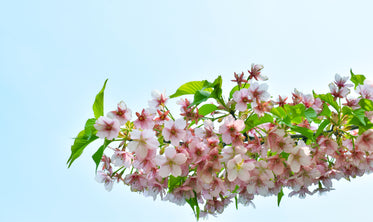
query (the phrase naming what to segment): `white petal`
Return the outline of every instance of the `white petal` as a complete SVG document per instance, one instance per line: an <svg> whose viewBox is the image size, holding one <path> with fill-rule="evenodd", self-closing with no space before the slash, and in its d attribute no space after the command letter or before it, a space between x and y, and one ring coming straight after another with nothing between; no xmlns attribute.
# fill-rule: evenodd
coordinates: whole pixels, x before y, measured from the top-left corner
<svg viewBox="0 0 373 222"><path fill-rule="evenodd" d="M178 118L180 119L176 119L175 123L175 127L179 129L185 129L186 125L186 121L184 119Z"/></svg>
<svg viewBox="0 0 373 222"><path fill-rule="evenodd" d="M236 170L232 170L228 172L228 180L232 182L233 181L237 178L237 171Z"/></svg>
<svg viewBox="0 0 373 222"><path fill-rule="evenodd" d="M166 162L166 158L164 156L158 155L155 157L155 163L159 166L161 166L165 164Z"/></svg>
<svg viewBox="0 0 373 222"><path fill-rule="evenodd" d="M292 162L290 166L291 170L295 173L299 172L300 168L300 163L297 161L292 161Z"/></svg>
<svg viewBox="0 0 373 222"><path fill-rule="evenodd" d="M141 160L145 159L148 153L148 150L145 145L140 145L142 146L138 146L136 150L136 156L140 158Z"/></svg>
<svg viewBox="0 0 373 222"><path fill-rule="evenodd" d="M137 148L139 146L139 142L137 141L130 141L127 146L127 148L130 152L134 152Z"/></svg>
<svg viewBox="0 0 373 222"><path fill-rule="evenodd" d="M248 181L250 179L250 175L249 172L244 169L241 169L238 173L238 178L243 181Z"/></svg>
<svg viewBox="0 0 373 222"><path fill-rule="evenodd" d="M164 178L165 177L169 176L171 170L169 165L164 165L160 167L159 172L158 172L160 176Z"/></svg>
<svg viewBox="0 0 373 222"><path fill-rule="evenodd" d="M174 157L173 161L178 165L184 164L186 162L187 158L184 154L180 153L179 153Z"/></svg>
<svg viewBox="0 0 373 222"><path fill-rule="evenodd" d="M176 151L174 147L172 146L170 146L166 148L164 154L165 152L165 156L169 159L173 159L175 157L176 153Z"/></svg>
<svg viewBox="0 0 373 222"><path fill-rule="evenodd" d="M105 186L104 184L106 190L110 192L112 189L113 185L113 181L108 181L110 182L105 182Z"/></svg>
<svg viewBox="0 0 373 222"><path fill-rule="evenodd" d="M171 174L176 177L181 175L182 171L181 172L181 167L177 165L172 165L171 168Z"/></svg>

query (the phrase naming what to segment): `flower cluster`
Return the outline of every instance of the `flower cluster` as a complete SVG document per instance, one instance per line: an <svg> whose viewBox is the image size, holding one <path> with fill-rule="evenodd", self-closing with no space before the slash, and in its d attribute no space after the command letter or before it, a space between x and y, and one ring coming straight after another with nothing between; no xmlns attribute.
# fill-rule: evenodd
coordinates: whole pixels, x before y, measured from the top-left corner
<svg viewBox="0 0 373 222"><path fill-rule="evenodd" d="M90 119L72 147L72 155L69 160L70 164L79 156L86 145L98 138L104 139L104 143L93 156L97 166L101 165L96 175L96 180L105 185L105 189L110 191L116 181L129 186L132 192L140 192L151 197L169 201L181 205L188 203L192 208L197 218L210 214L215 215L223 212L226 206L233 202L245 205L251 205L256 195L265 196L277 195L280 203L284 187L290 190L289 196L297 195L301 198L311 195L332 190L332 181L344 178L348 179L370 173L373 169L373 86L368 83L363 75L356 75L351 71L351 83L347 83L349 78L336 74L335 81L329 84L330 93L322 94L304 94L297 90L293 91L291 100L280 96L274 102L267 90L269 85L259 82L268 79L260 73L264 66L252 64L247 76L234 74L234 80L237 84L231 91L227 100L222 96L221 76L213 82L205 81L195 81L184 84L169 98L163 93L156 91L152 93L153 98L149 103L149 107L137 113L135 118L122 100L118 105L117 110L109 112L106 116L94 109L96 118ZM175 119L166 105L169 99L188 94L194 95L194 102L184 98L177 102L181 107L181 117Z"/></svg>

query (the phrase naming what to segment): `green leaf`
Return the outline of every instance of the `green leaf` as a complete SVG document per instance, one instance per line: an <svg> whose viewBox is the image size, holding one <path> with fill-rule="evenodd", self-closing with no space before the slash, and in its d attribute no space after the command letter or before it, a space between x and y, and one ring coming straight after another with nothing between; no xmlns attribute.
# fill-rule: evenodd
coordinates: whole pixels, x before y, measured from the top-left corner
<svg viewBox="0 0 373 222"><path fill-rule="evenodd" d="M320 94L316 96L318 97L325 102L329 104L338 112L339 112L339 108L338 104L334 99L333 95L330 94L332 93L329 93L325 94Z"/></svg>
<svg viewBox="0 0 373 222"><path fill-rule="evenodd" d="M293 106L288 104L285 104L284 107L285 111L286 111L291 122L291 123L295 123L297 124L301 123L306 116L305 115L305 108L304 104L298 104ZM288 122L288 121L289 120L285 121Z"/></svg>
<svg viewBox="0 0 373 222"><path fill-rule="evenodd" d="M326 119L319 125L319 126L315 135L315 138L317 138L323 131L325 127L329 124L330 124L330 120Z"/></svg>
<svg viewBox="0 0 373 222"><path fill-rule="evenodd" d="M323 108L320 114L318 115L321 116L330 117L332 113L327 104L325 102L323 105Z"/></svg>
<svg viewBox="0 0 373 222"><path fill-rule="evenodd" d="M173 98L178 97L183 95L194 94L198 91L204 88L204 86L207 81L205 80L203 81L193 81L186 83L179 87L175 93L170 96L170 98Z"/></svg>
<svg viewBox="0 0 373 222"><path fill-rule="evenodd" d="M90 118L92 119L88 119L85 125L85 133L87 136L89 138L96 133L97 130L94 127L94 123L95 125L96 119L94 118Z"/></svg>
<svg viewBox="0 0 373 222"><path fill-rule="evenodd" d="M282 119L284 119L286 115L287 115L285 110L283 109L285 108L279 107L275 107L277 108L272 108L270 112L276 116Z"/></svg>
<svg viewBox="0 0 373 222"><path fill-rule="evenodd" d="M344 115L348 115L352 114L352 110L353 111L351 107L345 106L342 108L342 114Z"/></svg>
<svg viewBox="0 0 373 222"><path fill-rule="evenodd" d="M314 136L313 131L307 128L303 127L295 126L293 126L291 127L293 131L300 133L304 136L313 141L314 141Z"/></svg>
<svg viewBox="0 0 373 222"><path fill-rule="evenodd" d="M211 93L211 98L220 99L220 98L222 95L222 77L219 75L214 81L212 84L213 89L214 88L212 92Z"/></svg>
<svg viewBox="0 0 373 222"><path fill-rule="evenodd" d="M169 190L167 191L171 193L175 188L176 188L180 186L185 182L186 178L184 177L179 177L181 176L175 177L171 175L170 175L168 179L168 188Z"/></svg>
<svg viewBox="0 0 373 222"><path fill-rule="evenodd" d="M235 205L237 211L238 209L238 199L236 194L235 196Z"/></svg>
<svg viewBox="0 0 373 222"><path fill-rule="evenodd" d="M211 113L216 110L217 110L218 107L216 105L212 104L205 104L201 106L198 110L198 112L199 114L204 116Z"/></svg>
<svg viewBox="0 0 373 222"><path fill-rule="evenodd" d="M364 126L366 126L365 116L365 112L364 110L360 108L361 109L353 110L352 112L353 116L357 118L363 125Z"/></svg>
<svg viewBox="0 0 373 222"><path fill-rule="evenodd" d="M313 121L316 117L317 119L317 114L313 108L309 108L305 110L305 115L309 122Z"/></svg>
<svg viewBox="0 0 373 222"><path fill-rule="evenodd" d="M364 80L367 78L363 75L355 75L352 71L352 69L350 69L351 77L351 81L354 83L355 87L354 86L355 90L358 85L362 85L364 84Z"/></svg>
<svg viewBox="0 0 373 222"><path fill-rule="evenodd" d="M235 87L234 86L230 92L229 97L229 98L233 98L233 95L235 92L241 90L239 88L240 88L237 84ZM244 88L249 88L250 84L246 84L246 85L243 86L245 87L241 86L241 89Z"/></svg>
<svg viewBox="0 0 373 222"><path fill-rule="evenodd" d="M86 146L98 138L98 137L94 135L88 136L87 135L85 131L86 130L82 130L75 139L74 143L71 147L71 154L67 162L68 166L69 169L71 165L82 153Z"/></svg>
<svg viewBox="0 0 373 222"><path fill-rule="evenodd" d="M373 111L373 101L368 99L361 99L359 102L360 107L366 111Z"/></svg>
<svg viewBox="0 0 373 222"><path fill-rule="evenodd" d="M259 118L257 114L252 115L248 117L245 121L245 125L246 125L244 132L245 130L245 132L261 124L269 122L273 122L273 117L270 115L266 113L264 116Z"/></svg>
<svg viewBox="0 0 373 222"><path fill-rule="evenodd" d="M282 190L278 193L277 197L277 201L279 207L280 205L280 203L284 195L283 188L280 189Z"/></svg>
<svg viewBox="0 0 373 222"><path fill-rule="evenodd" d="M96 172L97 170L97 169L101 161L104 151L106 148L112 141L110 140L105 139L104 144L94 153L92 157L96 165Z"/></svg>
<svg viewBox="0 0 373 222"><path fill-rule="evenodd" d="M210 97L211 93L207 91L202 90L198 90L194 95L194 99L192 104L189 106L198 105L203 102L204 102Z"/></svg>
<svg viewBox="0 0 373 222"><path fill-rule="evenodd" d="M186 201L191 207L196 217L197 221L199 220L200 210L199 203L198 205L197 195L195 191L193 191L194 193L194 197L189 199L186 199Z"/></svg>
<svg viewBox="0 0 373 222"><path fill-rule="evenodd" d="M98 119L99 117L104 115L104 92L108 79L106 79L104 85L100 91L96 96L93 106L93 110L95 118Z"/></svg>

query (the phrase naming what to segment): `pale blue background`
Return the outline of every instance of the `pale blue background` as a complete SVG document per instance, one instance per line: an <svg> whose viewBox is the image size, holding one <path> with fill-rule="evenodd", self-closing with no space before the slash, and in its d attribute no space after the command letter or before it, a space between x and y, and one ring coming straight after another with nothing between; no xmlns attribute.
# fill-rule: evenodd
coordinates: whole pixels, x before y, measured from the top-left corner
<svg viewBox="0 0 373 222"><path fill-rule="evenodd" d="M212 80L220 73L223 77L226 94L234 72L245 71L252 62L264 64L264 72L270 79L270 93L288 95L295 87L307 94L313 89L319 92L326 92L328 83L334 79L334 74L348 75L350 67L357 73L363 73L373 80L373 4L368 1L219 1L215 0L205 1L126 1L122 0L8 1L0 1L0 97L1 149L0 222L91 221L195 221L189 206L179 207L171 203L153 200L131 192L121 184L115 184L113 191L108 194L102 184L94 182L94 165L91 156L99 144L88 147L81 157L68 170L65 163L69 155L73 137L82 129L86 119L93 116L91 109L95 94L99 91L105 79L109 78L105 98L106 110L113 109L122 98L134 112L146 106L152 89L166 90L168 94L173 93L183 82L205 79ZM342 181L335 184L336 190L323 196L309 197L305 200L284 197L281 208L276 207L276 197L255 199L256 209L241 206L237 212L232 204L223 214L216 218L210 217L209 221L371 221L373 175L366 175L351 182ZM169 104L173 109L174 99Z"/></svg>

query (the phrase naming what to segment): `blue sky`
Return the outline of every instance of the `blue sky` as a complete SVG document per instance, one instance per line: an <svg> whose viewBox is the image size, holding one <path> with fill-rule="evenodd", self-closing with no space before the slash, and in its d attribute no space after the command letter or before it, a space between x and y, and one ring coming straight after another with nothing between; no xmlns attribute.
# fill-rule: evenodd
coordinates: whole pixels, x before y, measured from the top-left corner
<svg viewBox="0 0 373 222"><path fill-rule="evenodd" d="M334 79L334 74L348 75L351 68L373 80L373 33L371 28L373 20L371 1L212 1L126 1L122 0L80 1L0 1L0 99L3 103L0 113L2 144L2 176L0 188L0 221L36 221L40 222L47 221L194 221L193 212L186 206L180 207L167 202L156 201L131 192L123 185L115 184L113 191L109 193L94 180L94 164L91 157L99 143L88 147L82 156L68 170L65 163L69 155L73 137L81 130L86 120L94 115L91 110L95 95L109 77L105 98L105 110L113 109L121 99L135 112L146 106L152 89L165 90L170 95L182 84L188 81L205 79L212 80L218 75L222 75L227 94L234 72L245 71L253 62L263 64L265 73L270 79L268 83L272 94L289 95L294 87L307 94L314 88L317 92L326 92L328 83ZM323 196L308 197L304 200L284 197L281 208L276 207L276 197L255 199L256 209L241 206L237 212L233 205L217 218L210 217L208 221L235 221L239 220L262 221L328 221L369 221L373 181L372 175L366 175L351 182L344 181L334 182L336 190Z"/></svg>

